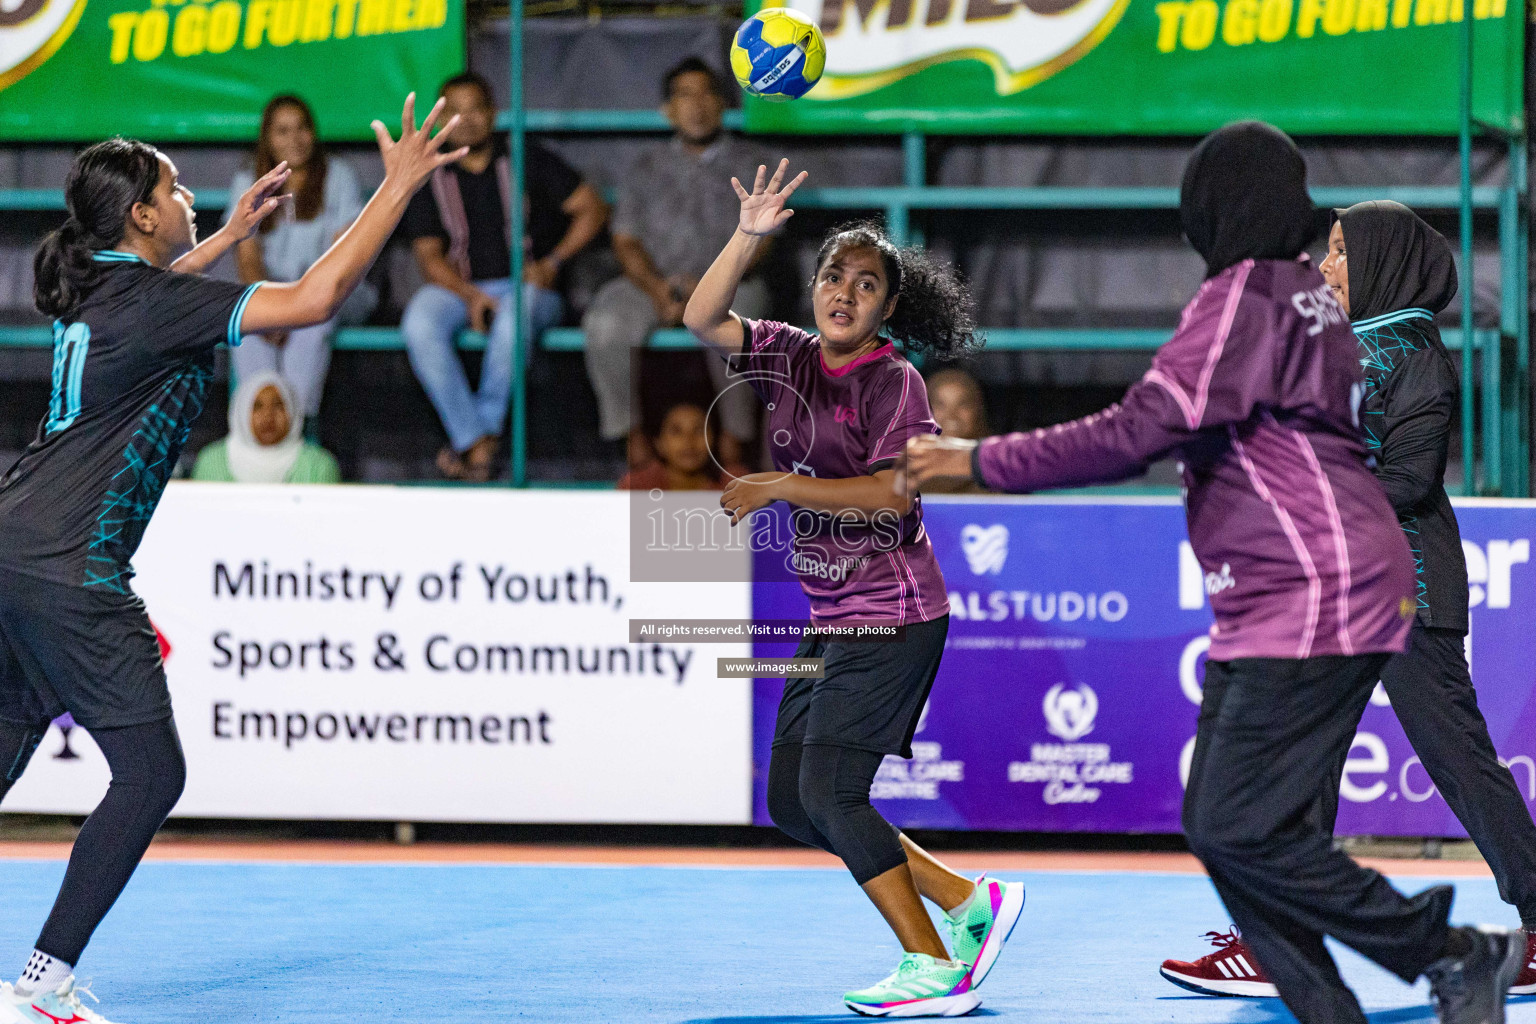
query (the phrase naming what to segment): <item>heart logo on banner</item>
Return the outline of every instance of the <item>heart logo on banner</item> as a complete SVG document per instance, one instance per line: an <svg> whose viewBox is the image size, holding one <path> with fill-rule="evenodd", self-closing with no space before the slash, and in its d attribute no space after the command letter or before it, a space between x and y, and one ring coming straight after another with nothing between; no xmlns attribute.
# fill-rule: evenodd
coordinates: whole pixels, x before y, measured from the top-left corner
<svg viewBox="0 0 1536 1024"><path fill-rule="evenodd" d="M1092 732L1098 708L1097 696L1091 687L1084 683L1077 684L1070 690L1060 683L1056 683L1047 693L1043 702L1043 710L1049 732L1068 742L1073 742Z"/></svg>
<svg viewBox="0 0 1536 1024"><path fill-rule="evenodd" d="M961 547L972 572L977 575L998 574L1004 566L1008 553L1009 532L1006 526L999 524L987 527L971 524L964 527L961 532Z"/></svg>

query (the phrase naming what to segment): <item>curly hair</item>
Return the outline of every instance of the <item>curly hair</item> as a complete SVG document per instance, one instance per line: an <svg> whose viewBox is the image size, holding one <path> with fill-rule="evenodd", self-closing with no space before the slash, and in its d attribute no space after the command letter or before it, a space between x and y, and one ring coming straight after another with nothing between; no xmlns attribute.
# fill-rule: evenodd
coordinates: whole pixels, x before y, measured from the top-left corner
<svg viewBox="0 0 1536 1024"><path fill-rule="evenodd" d="M818 252L815 271L818 275L831 257L851 249L870 248L879 254L885 271L890 295L898 297L895 309L881 331L908 352L929 354L944 360L959 358L981 347L986 340L976 329L973 300L968 287L952 265L917 247L898 248L878 221L863 220L838 224L825 235Z"/></svg>

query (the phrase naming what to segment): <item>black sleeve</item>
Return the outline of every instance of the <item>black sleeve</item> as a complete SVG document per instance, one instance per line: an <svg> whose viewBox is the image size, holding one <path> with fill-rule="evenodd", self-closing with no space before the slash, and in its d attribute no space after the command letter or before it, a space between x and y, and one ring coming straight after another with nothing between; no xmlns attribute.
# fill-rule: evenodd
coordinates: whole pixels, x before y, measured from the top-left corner
<svg viewBox="0 0 1536 1024"><path fill-rule="evenodd" d="M240 342L240 321L250 297L261 284L248 285L170 271L162 274L148 297L148 326L146 341L159 352L174 358L183 358L212 348L221 343L236 345Z"/></svg>
<svg viewBox="0 0 1536 1024"><path fill-rule="evenodd" d="M399 228L400 235L410 241L425 237L438 237L447 240L447 233L443 225L429 184L418 189L410 201Z"/></svg>
<svg viewBox="0 0 1536 1024"><path fill-rule="evenodd" d="M525 171L524 175L531 204L553 210L558 210L582 183L581 175L558 156L542 146L534 144L528 147L525 153Z"/></svg>
<svg viewBox="0 0 1536 1024"><path fill-rule="evenodd" d="M1410 354L1390 375L1383 390L1383 435L1375 471L1395 510L1406 513L1424 501L1442 481L1446 466L1451 431L1457 404L1458 382L1445 358L1436 349L1428 348Z"/></svg>

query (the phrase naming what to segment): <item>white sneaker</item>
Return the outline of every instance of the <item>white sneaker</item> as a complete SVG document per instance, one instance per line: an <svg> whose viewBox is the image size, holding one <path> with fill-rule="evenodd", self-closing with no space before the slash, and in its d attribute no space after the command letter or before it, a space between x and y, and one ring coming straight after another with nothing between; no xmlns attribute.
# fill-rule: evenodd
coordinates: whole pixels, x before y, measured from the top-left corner
<svg viewBox="0 0 1536 1024"><path fill-rule="evenodd" d="M90 997L93 1002L99 1002L89 989L89 985L78 986L72 974L53 992L34 992L26 996L17 995L12 986L6 985L6 1003L19 1024L114 1024L98 1013L86 1007L79 998L82 994Z"/></svg>
<svg viewBox="0 0 1536 1024"><path fill-rule="evenodd" d="M23 1024L24 1020L14 1008L15 997L12 983L0 981L0 1024Z"/></svg>
<svg viewBox="0 0 1536 1024"><path fill-rule="evenodd" d="M846 1007L857 1014L875 1017L951 1017L964 1015L979 1007L980 1001L970 987L970 965L959 961L938 961L926 954L907 952L896 972L870 988L847 993L844 997Z"/></svg>

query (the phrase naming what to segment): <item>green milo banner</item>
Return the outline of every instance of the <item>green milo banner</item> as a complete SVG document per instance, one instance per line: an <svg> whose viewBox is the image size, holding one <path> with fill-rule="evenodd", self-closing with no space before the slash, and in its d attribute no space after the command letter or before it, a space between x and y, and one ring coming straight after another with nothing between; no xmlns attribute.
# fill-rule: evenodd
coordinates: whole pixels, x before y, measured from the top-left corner
<svg viewBox="0 0 1536 1024"><path fill-rule="evenodd" d="M820 26L826 40L827 66L822 80L798 102L774 103L748 98L748 129L763 132L928 131L958 133L1196 134L1245 117L1266 120L1294 133L1454 134L1458 127L1461 21L1469 13L1462 0L788 0ZM1500 129L1517 130L1523 126L1523 13L1520 0L1467 0L1474 23L1474 117Z"/></svg>
<svg viewBox="0 0 1536 1024"><path fill-rule="evenodd" d="M261 107L276 93L297 92L313 106L322 135L334 140L373 139L369 124L376 117L397 128L402 100L411 89L430 98L444 78L462 68L464 59L464 0L0 0L0 140L93 140L119 133L153 140L250 141L256 135Z"/></svg>

